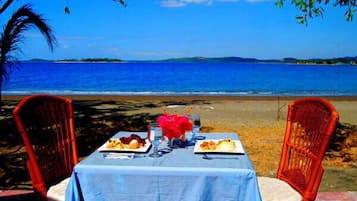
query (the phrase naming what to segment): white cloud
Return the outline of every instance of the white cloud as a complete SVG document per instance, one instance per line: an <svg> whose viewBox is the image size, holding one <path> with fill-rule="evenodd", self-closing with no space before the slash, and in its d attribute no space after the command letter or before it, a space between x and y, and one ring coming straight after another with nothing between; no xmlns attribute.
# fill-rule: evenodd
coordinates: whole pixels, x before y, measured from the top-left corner
<svg viewBox="0 0 357 201"><path fill-rule="evenodd" d="M183 7L189 4L204 4L208 5L212 3L213 0L162 0L161 2L161 6L166 7Z"/></svg>
<svg viewBox="0 0 357 201"><path fill-rule="evenodd" d="M186 5L186 4L180 1L172 0L164 0L162 1L161 2L161 6L164 7L182 7Z"/></svg>
<svg viewBox="0 0 357 201"><path fill-rule="evenodd" d="M243 0L160 0L160 5L163 7L173 7L171 8L178 7L183 7L190 4L199 4L210 5L214 2L229 3L233 3L238 2ZM251 3L255 3L264 2L275 1L273 0L244 0L245 1Z"/></svg>

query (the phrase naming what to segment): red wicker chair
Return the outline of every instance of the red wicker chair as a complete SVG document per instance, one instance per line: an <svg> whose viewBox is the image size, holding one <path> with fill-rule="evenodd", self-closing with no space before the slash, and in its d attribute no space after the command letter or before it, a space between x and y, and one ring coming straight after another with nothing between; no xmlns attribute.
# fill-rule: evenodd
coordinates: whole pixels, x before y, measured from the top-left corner
<svg viewBox="0 0 357 201"><path fill-rule="evenodd" d="M35 95L24 98L13 111L15 121L18 129L22 137L28 156L27 166L32 182L34 190L37 194L39 200L64 200L65 190L69 177L72 172L74 165L78 163L78 158L77 154L76 141L74 132L72 103L70 99L66 99L61 97L46 95Z"/></svg>
<svg viewBox="0 0 357 201"><path fill-rule="evenodd" d="M307 98L295 101L289 104L286 129L277 176L278 178L258 177L258 182L263 200L299 200L310 201L315 200L323 174L322 162L328 143L338 121L339 116L335 109L327 100L319 98Z"/></svg>

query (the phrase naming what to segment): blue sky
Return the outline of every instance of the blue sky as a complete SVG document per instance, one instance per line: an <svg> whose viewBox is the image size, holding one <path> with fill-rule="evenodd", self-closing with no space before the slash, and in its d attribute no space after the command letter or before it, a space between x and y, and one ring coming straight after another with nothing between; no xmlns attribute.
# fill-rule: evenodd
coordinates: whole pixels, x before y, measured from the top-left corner
<svg viewBox="0 0 357 201"><path fill-rule="evenodd" d="M124 8L112 0L37 0L30 1L18 0L1 15L0 24L4 25L14 11L20 6L26 3L31 3L35 11L42 14L54 30L58 43L53 52L50 52L41 34L35 29L26 32L26 39L21 46L23 52L16 55L19 59L25 59L37 58L50 59L115 58L130 60L162 59L169 58L202 56L207 57L237 56L242 57L253 57L261 59L280 59L285 57L308 58L326 58L346 56L357 56L357 19L352 22L346 22L344 16L345 9L331 7L327 7L323 18L315 18L309 21L308 26L298 24L294 17L299 14L298 10L287 1L281 10L274 5L274 0L126 0L128 6ZM65 15L63 10L67 4L71 11L70 15Z"/></svg>

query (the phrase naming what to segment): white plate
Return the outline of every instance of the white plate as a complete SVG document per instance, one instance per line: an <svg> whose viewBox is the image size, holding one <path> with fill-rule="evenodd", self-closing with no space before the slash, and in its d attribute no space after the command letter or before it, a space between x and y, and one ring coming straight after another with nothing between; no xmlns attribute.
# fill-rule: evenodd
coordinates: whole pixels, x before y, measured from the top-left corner
<svg viewBox="0 0 357 201"><path fill-rule="evenodd" d="M147 138L144 146L137 149L123 148L108 148L108 146L109 140L100 147L99 146L98 151L103 152L129 152L146 153L150 149L151 145L151 144ZM113 140L117 140L119 139L113 138L111 139Z"/></svg>
<svg viewBox="0 0 357 201"><path fill-rule="evenodd" d="M221 140L224 140L222 139L207 139L205 140L200 140L196 142L194 149L194 153L223 153L240 154L244 154L244 150L240 140L232 140L234 141L236 145L235 149L231 151L213 150L205 150L201 149L200 144L206 141L208 141L206 142L212 141L216 143Z"/></svg>

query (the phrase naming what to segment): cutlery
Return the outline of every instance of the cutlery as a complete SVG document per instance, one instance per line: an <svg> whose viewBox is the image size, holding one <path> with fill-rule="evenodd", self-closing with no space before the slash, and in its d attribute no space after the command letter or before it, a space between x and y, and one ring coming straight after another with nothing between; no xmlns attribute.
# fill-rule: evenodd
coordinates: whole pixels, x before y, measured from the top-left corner
<svg viewBox="0 0 357 201"><path fill-rule="evenodd" d="M203 154L202 158L207 160L220 159L230 159L237 160L240 158L236 157L232 157L218 156L208 156L207 154Z"/></svg>
<svg viewBox="0 0 357 201"><path fill-rule="evenodd" d="M141 157L145 157L145 155L137 155L133 153L115 153L112 152L108 153L104 153L103 156L104 158L109 159L131 159Z"/></svg>

